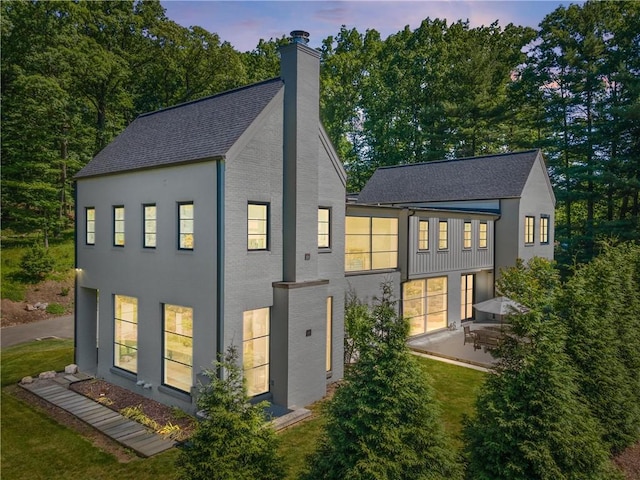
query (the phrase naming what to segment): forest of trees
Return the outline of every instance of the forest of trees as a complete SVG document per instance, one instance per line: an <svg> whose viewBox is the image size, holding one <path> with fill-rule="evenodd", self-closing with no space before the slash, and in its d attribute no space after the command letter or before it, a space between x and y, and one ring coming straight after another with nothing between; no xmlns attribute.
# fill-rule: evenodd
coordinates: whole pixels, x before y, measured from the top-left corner
<svg viewBox="0 0 640 480"><path fill-rule="evenodd" d="M542 147L557 198L558 259L564 264L587 260L597 253L600 238L612 236L624 241L640 239L640 1L595 2L556 8L537 28L494 24L471 29L468 23L426 18L415 31L407 27L384 40L373 28L364 32L345 28L323 40L321 50L321 117L349 174L349 190L358 191L376 167ZM213 32L197 27L185 28L168 19L158 0L85 2L15 0L2 3L2 226L17 233L39 232L45 240L67 226L72 218L72 176L138 115L279 75L278 47L286 37L261 41L252 52L239 52Z"/></svg>

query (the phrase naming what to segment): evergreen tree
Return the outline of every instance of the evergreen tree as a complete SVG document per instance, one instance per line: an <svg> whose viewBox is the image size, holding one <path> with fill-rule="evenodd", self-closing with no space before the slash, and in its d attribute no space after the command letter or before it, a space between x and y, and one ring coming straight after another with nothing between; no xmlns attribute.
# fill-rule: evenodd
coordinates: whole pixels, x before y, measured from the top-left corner
<svg viewBox="0 0 640 480"><path fill-rule="evenodd" d="M249 404L236 346L230 346L222 360L216 363L216 368L221 371L220 378L213 369L204 372L210 383L200 386L198 405L205 418L198 425L196 431L179 455L176 464L179 470L179 478L189 480L244 480L248 479L269 480L280 480L284 475L284 467L277 452L278 440L274 430L267 425L263 404Z"/></svg>
<svg viewBox="0 0 640 480"><path fill-rule="evenodd" d="M493 374L489 376L476 401L476 416L466 422L464 433L468 458L468 477L477 480L492 480L497 478L555 480L601 479L616 478L609 461L607 449L601 440L600 428L580 394L575 372L565 351L566 332L552 313L557 275L546 264L535 261L532 271L521 265L512 270L503 272L501 291L532 308L529 313L510 316L513 334L505 338L496 353L499 358ZM534 293L527 296L517 294L528 290Z"/></svg>
<svg viewBox="0 0 640 480"><path fill-rule="evenodd" d="M568 328L570 340L567 344L567 350L578 372L578 380L582 393L589 403L592 413L600 422L603 432L603 439L612 452L620 452L640 439L640 294L640 245L624 244L617 247L605 246L605 252L580 269L569 279L559 301L560 313Z"/></svg>
<svg viewBox="0 0 640 480"><path fill-rule="evenodd" d="M316 452L311 457L308 471L303 475L304 479L334 479L339 480L374 479L384 480L453 479L460 478L460 469L443 431L432 389L405 345L408 329L408 323L397 315L389 285L383 285L381 298L363 320L367 321L369 328L361 332L355 340L359 360L347 372L344 384L340 385L326 408L327 424L325 433Z"/></svg>

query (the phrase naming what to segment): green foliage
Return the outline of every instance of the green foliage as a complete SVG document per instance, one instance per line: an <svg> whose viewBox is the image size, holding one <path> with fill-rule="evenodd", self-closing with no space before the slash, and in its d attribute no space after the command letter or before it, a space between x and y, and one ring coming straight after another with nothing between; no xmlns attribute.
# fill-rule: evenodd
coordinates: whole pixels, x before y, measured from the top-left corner
<svg viewBox="0 0 640 480"><path fill-rule="evenodd" d="M389 285L382 285L382 298L366 317L369 328L363 330L354 339L359 361L347 371L344 384L339 386L326 408L327 424L325 433L316 452L309 458L309 470L301 477L305 479L450 479L459 478L461 471L455 460L455 455L444 433L433 391L405 344L408 331L408 323L398 315Z"/></svg>
<svg viewBox="0 0 640 480"><path fill-rule="evenodd" d="M525 264L522 259L517 259L514 267L501 270L500 275L496 282L497 289L500 294L508 297L530 308L540 308L552 306L560 283L559 273L553 262L541 257L533 257Z"/></svg>
<svg viewBox="0 0 640 480"><path fill-rule="evenodd" d="M499 478L520 479L595 479L616 478L608 461L608 452L602 441L600 428L581 395L572 362L565 352L566 332L549 307L549 300L554 298L557 284L554 273L549 264L535 261L531 270L519 265L512 270L503 272L502 289L519 301L529 301L530 313L510 316L513 335L506 337L497 351L499 361L480 393L476 403L476 417L468 421L464 431L469 464L468 471L469 478L484 480ZM517 294L525 291L528 285L533 293L527 296ZM548 284L544 279L552 279Z"/></svg>
<svg viewBox="0 0 640 480"><path fill-rule="evenodd" d="M284 471L282 461L277 452L278 443L274 430L267 425L263 404L251 405L247 396L241 367L239 366L237 348L231 345L223 358L214 365L222 372L220 378L213 369L204 372L210 383L200 386L198 397L198 405L205 417L197 428L189 443L185 446L176 463L180 473L180 478L193 480L198 479L242 480L250 478L254 479L275 480L282 478Z"/></svg>
<svg viewBox="0 0 640 480"><path fill-rule="evenodd" d="M593 415L600 421L604 440L612 452L618 452L640 440L640 244L623 244L618 246L604 246L604 253L579 270L569 279L558 304L560 313L567 325L570 337L567 347L572 363L576 366L581 391L588 401Z"/></svg>
<svg viewBox="0 0 640 480"><path fill-rule="evenodd" d="M344 328L345 332L344 341L344 360L346 366L358 359L357 343L357 339L362 337L370 326L370 314L368 305L359 300L353 290L349 290L346 294L345 303Z"/></svg>
<svg viewBox="0 0 640 480"><path fill-rule="evenodd" d="M46 308L46 312L53 315L61 315L65 313L65 309L64 308L61 304L55 303L49 303Z"/></svg>
<svg viewBox="0 0 640 480"><path fill-rule="evenodd" d="M43 279L46 275L52 271L55 263L55 261L49 254L48 250L39 245L35 244L23 255L20 265L25 276L28 279L35 282Z"/></svg>

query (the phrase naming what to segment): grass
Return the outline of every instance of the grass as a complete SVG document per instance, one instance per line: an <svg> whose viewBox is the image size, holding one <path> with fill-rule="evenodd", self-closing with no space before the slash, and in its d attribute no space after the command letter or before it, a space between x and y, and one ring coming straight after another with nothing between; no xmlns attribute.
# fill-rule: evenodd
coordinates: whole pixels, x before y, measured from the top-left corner
<svg viewBox="0 0 640 480"><path fill-rule="evenodd" d="M21 237L9 236L7 231L2 233L2 241L1 297L16 301L24 301L26 287L30 284L23 278L20 265L23 256L30 246L37 242L42 242L42 239L36 236ZM73 231L66 231L58 238L50 239L49 253L55 259L54 271L46 277L59 281L64 280L70 273L74 265L74 257L75 253L74 246Z"/></svg>
<svg viewBox="0 0 640 480"><path fill-rule="evenodd" d="M48 479L89 478L93 479L132 478L139 480L167 480L176 478L174 464L179 451L175 449L147 459L137 458L127 463L119 463L115 457L102 451L76 432L60 424L38 409L22 402L8 393L6 387L10 388L26 375L35 375L44 370L61 370L73 359L73 343L69 340L48 340L40 342L26 343L5 349L0 352L1 372L1 413L2 419L1 442L2 446L1 457L3 479ZM485 375L480 372L418 357L421 368L432 378L437 397L441 401L445 428L453 436L460 434L463 415L471 413L476 391L482 383ZM290 428L279 434L281 442L280 449L288 472L287 479L295 479L304 467L304 458L313 451L322 432L324 421L320 413L320 402L310 407L316 415L313 419Z"/></svg>

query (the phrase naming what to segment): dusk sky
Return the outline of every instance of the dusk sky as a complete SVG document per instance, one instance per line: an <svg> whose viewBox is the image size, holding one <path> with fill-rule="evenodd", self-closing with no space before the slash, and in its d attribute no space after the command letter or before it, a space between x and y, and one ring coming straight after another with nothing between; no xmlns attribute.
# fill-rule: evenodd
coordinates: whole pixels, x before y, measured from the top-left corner
<svg viewBox="0 0 640 480"><path fill-rule="evenodd" d="M267 40L289 35L292 30L307 30L310 34L310 46L314 48L320 46L322 40L330 35L336 35L343 24L348 28L355 28L362 33L369 29L377 29L383 39L401 30L408 24L413 31L426 17L445 19L450 23L460 19L469 20L472 27L490 24L497 19L502 27L512 23L519 25L536 27L546 15L558 7L580 2L564 2L557 0L522 0L500 1L470 0L425 1L260 1L162 0L167 16L177 23L186 27L197 25L219 35L222 41L229 41L239 52L253 50L261 38Z"/></svg>

